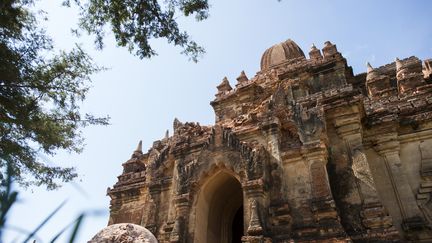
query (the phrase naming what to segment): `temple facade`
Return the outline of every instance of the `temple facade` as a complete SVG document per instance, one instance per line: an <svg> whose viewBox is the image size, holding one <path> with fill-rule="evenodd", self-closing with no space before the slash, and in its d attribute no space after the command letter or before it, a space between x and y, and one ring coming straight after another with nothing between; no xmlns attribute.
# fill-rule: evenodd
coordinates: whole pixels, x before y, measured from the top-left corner
<svg viewBox="0 0 432 243"><path fill-rule="evenodd" d="M216 98L210 103L215 112L215 125L204 126L197 123L174 120L173 134L154 142L148 153L143 153L141 142L131 158L123 164L123 172L118 178L118 182L107 192L111 199L109 224L130 223L141 225L150 230L161 243L275 243L302 242L432 242L432 59L422 61L416 57L405 58L377 68L367 65L367 72L355 75L344 57L331 42L326 42L321 50L313 45L308 58L295 42L288 40L266 49L261 60L261 70L251 79L242 71L233 87L226 77L217 88Z"/></svg>

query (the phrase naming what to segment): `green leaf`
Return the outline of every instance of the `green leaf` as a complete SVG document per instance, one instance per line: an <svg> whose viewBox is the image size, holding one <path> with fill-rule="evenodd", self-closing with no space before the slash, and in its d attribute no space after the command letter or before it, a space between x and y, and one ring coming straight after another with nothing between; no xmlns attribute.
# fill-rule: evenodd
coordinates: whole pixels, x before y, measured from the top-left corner
<svg viewBox="0 0 432 243"><path fill-rule="evenodd" d="M28 242L47 222L63 207L66 203L66 200L62 202L53 212L48 215L48 217L43 220L32 232L23 242L24 243Z"/></svg>
<svg viewBox="0 0 432 243"><path fill-rule="evenodd" d="M82 223L85 216L85 215L83 212L77 219L75 224L71 235L69 241L69 243L73 243L75 240L78 233L80 227Z"/></svg>

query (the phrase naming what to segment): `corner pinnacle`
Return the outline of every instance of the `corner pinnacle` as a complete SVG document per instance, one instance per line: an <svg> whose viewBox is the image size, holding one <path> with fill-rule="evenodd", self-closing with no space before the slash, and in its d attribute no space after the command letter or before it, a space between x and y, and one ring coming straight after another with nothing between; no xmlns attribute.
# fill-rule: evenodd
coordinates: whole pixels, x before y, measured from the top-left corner
<svg viewBox="0 0 432 243"><path fill-rule="evenodd" d="M142 153L142 140L140 140L137 147L135 151L136 152Z"/></svg>

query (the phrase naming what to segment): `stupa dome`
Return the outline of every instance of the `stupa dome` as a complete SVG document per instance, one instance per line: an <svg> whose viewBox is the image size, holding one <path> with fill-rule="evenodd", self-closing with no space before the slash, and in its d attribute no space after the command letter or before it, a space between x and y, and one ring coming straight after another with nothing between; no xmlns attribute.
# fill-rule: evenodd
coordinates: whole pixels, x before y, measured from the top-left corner
<svg viewBox="0 0 432 243"><path fill-rule="evenodd" d="M278 44L274 45L266 50L262 56L261 61L261 70L264 70L287 61L299 58L305 58L304 54L300 47L293 41L289 39L285 41Z"/></svg>

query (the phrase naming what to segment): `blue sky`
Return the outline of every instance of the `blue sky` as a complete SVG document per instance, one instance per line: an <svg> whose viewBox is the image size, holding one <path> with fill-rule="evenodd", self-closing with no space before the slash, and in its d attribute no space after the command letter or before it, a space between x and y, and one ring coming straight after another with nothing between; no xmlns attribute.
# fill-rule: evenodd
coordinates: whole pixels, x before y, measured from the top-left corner
<svg viewBox="0 0 432 243"><path fill-rule="evenodd" d="M107 39L106 48L102 51L95 51L92 38L85 36L78 39L70 35L70 28L75 26L76 16L73 10L60 7L60 1L41 0L36 6L48 12L49 21L44 23L59 49L70 49L75 42L81 43L99 64L111 68L104 72L94 75L92 88L82 106L82 111L111 116L111 125L106 127L90 127L82 130L87 144L83 153L77 155L61 152L55 157L47 159L53 164L77 167L79 177L74 184L67 184L57 191L46 192L44 188L31 188L20 194L20 204L15 207L10 216L10 224L29 230L33 229L64 200L68 200L65 206L38 235L46 243L82 211L101 210L105 212L102 216L86 218L78 242L85 242L107 224L109 199L106 195L106 189L115 183L122 170L121 164L129 159L139 140L143 140L143 148L149 148L154 140L161 139L168 128L172 132L172 122L176 116L181 121L196 121L202 124L214 124L214 114L209 102L214 99L216 87L226 75L233 86L236 78L243 69L250 78L258 71L262 53L272 45L291 38L307 53L312 43L321 49L325 41L330 40L346 58L356 73L366 72L366 61L377 67L393 61L396 57L403 58L414 55L424 59L432 57L431 1L425 0L370 0L366 1L342 0L313 0L291 1L264 0L210 1L211 6L209 19L198 23L191 19L179 18L180 25L200 44L206 48L207 53L199 63L188 62L187 57L180 55L180 49L169 45L162 40L151 41L159 55L149 60L141 60L128 53L126 49L116 47L110 35ZM11 242L17 234L9 233L5 242Z"/></svg>

